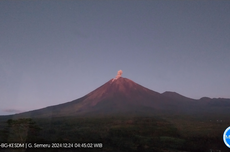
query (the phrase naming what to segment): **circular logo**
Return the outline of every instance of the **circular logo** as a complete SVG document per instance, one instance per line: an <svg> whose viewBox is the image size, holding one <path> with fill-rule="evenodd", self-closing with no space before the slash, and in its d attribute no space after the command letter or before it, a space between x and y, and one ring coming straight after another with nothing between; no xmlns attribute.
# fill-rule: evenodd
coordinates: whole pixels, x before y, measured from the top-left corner
<svg viewBox="0 0 230 152"><path fill-rule="evenodd" d="M230 148L230 127L228 127L224 132L223 136L223 140L226 146Z"/></svg>

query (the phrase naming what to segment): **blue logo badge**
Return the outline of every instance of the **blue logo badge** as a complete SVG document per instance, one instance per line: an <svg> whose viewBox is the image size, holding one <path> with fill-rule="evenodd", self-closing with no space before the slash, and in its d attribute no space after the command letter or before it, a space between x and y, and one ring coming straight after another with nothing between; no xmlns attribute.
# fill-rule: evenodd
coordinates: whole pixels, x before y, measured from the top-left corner
<svg viewBox="0 0 230 152"><path fill-rule="evenodd" d="M230 148L230 127L228 127L224 132L223 136L223 140L226 146Z"/></svg>

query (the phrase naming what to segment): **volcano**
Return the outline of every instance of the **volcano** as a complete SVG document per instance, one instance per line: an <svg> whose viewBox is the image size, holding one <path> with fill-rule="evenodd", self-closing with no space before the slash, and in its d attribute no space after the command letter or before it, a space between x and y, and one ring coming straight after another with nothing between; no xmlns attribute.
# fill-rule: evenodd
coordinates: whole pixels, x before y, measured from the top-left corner
<svg viewBox="0 0 230 152"><path fill-rule="evenodd" d="M134 114L138 115L147 114L172 113L170 114L181 113L196 113L207 112L211 109L215 111L215 107L224 107L230 109L230 99L220 99L202 98L199 100L191 99L174 92L169 92L159 93L144 87L138 84L127 78L120 77L118 78L110 80L103 85L86 95L81 98L65 103L36 110L22 113L14 115L17 117L49 117L72 116L86 116L107 115L118 114L123 115L130 114Z"/></svg>

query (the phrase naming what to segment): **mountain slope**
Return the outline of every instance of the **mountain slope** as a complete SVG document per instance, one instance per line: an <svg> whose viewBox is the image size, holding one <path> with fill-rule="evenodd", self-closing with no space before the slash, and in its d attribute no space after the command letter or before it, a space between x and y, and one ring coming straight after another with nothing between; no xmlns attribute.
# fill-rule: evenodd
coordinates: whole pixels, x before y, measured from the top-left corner
<svg viewBox="0 0 230 152"><path fill-rule="evenodd" d="M93 115L91 116L99 115L122 114L147 114L170 113L201 113L207 111L211 108L219 107L218 101L212 99L203 101L204 99L197 100L185 97L177 93L173 92L166 92L161 94L144 87L126 78L120 77L119 78L110 80L103 85L81 98L65 103L40 109L19 114L15 115L15 117L49 117L70 116ZM230 105L230 99L225 99L221 103L225 105ZM214 104L218 103L217 105Z"/></svg>

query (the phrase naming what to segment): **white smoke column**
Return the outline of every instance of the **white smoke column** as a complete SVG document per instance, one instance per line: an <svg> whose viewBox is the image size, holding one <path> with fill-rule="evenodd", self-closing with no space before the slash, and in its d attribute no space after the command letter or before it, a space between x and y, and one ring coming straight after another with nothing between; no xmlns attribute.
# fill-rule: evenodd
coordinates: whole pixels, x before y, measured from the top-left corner
<svg viewBox="0 0 230 152"><path fill-rule="evenodd" d="M119 70L117 73L116 77L111 81L113 81L121 77L122 73L123 73L122 70Z"/></svg>

